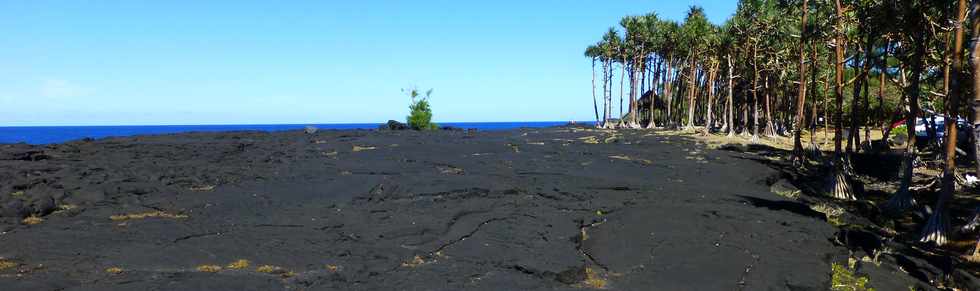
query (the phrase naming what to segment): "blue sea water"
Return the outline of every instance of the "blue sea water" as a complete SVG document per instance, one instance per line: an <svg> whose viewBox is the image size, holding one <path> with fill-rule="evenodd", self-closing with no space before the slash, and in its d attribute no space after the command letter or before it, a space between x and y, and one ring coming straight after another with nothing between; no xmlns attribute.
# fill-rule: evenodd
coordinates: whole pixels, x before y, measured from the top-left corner
<svg viewBox="0 0 980 291"><path fill-rule="evenodd" d="M276 131L297 130L305 128L308 124L279 124L275 125L163 125L141 126L41 126L19 127L0 127L0 143L16 143L43 144L58 143L87 138L120 137L124 136L166 134L188 132L252 131ZM441 126L449 126L463 128L474 128L480 130L503 130L527 127L548 127L564 125L569 122L463 122L459 123L440 123ZM320 129L350 130L355 129L377 129L380 123L353 123L351 124L311 124ZM588 125L593 122L580 122Z"/></svg>

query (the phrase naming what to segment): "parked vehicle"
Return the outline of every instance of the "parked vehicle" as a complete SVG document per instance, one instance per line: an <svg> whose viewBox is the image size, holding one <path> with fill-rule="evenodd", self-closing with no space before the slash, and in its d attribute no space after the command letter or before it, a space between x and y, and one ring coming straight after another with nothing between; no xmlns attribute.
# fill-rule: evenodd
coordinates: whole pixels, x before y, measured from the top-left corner
<svg viewBox="0 0 980 291"><path fill-rule="evenodd" d="M920 145L926 145L930 143L934 143L938 145L942 144L945 137L945 129L946 123L945 116L926 112L927 116L917 118L915 124L914 132ZM968 134L972 134L971 126L966 119L961 117L957 119L956 125L959 137ZM905 125L905 119L892 123L892 129Z"/></svg>

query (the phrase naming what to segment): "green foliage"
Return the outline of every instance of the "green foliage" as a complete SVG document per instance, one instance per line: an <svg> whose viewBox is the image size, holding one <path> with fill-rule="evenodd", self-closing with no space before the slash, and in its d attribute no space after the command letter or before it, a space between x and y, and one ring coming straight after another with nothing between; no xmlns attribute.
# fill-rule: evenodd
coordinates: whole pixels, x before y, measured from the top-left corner
<svg viewBox="0 0 980 291"><path fill-rule="evenodd" d="M907 126L905 125L901 125L891 130L890 135L890 139L895 139L899 138L904 139L908 137L908 133Z"/></svg>
<svg viewBox="0 0 980 291"><path fill-rule="evenodd" d="M402 89L411 99L411 103L409 107L411 113L407 117L407 123L409 127L415 130L433 130L438 128L437 124L431 122L432 117L432 113L428 99L431 95L432 89L427 90L424 97L420 97L421 95L416 87L411 89Z"/></svg>
<svg viewBox="0 0 980 291"><path fill-rule="evenodd" d="M869 283L869 278L856 275L848 268L835 262L832 266L832 283L831 290L836 291L873 291L876 290L866 285Z"/></svg>
<svg viewBox="0 0 980 291"><path fill-rule="evenodd" d="M696 53L713 45L713 32L714 28L712 24L707 21L703 8L697 6L691 6L688 12L681 30L681 39L686 49L693 49Z"/></svg>

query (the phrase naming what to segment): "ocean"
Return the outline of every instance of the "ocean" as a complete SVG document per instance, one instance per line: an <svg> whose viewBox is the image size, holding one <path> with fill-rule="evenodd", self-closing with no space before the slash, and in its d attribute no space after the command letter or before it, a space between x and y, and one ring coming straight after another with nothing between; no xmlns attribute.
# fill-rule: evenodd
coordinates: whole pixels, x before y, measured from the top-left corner
<svg viewBox="0 0 980 291"><path fill-rule="evenodd" d="M0 143L15 143L44 144L59 143L87 138L121 137L126 136L165 134L189 132L247 131L276 131L299 130L311 125L323 130L377 129L381 123L352 123L348 124L296 124L254 125L157 125L135 126L35 126L13 127L0 127ZM480 130L503 130L527 127L535 128L559 126L568 124L568 122L559 122L478 122L440 123L439 126L449 126L467 129L472 128ZM578 122L584 124L591 124L594 122Z"/></svg>

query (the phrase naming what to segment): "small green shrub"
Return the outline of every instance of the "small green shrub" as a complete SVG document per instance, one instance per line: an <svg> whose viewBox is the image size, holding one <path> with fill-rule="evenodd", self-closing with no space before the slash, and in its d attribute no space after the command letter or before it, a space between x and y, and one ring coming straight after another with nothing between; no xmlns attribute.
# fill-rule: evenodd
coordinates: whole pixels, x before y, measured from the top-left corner
<svg viewBox="0 0 980 291"><path fill-rule="evenodd" d="M856 275L851 271L851 269L841 264L835 263L832 266L832 285L831 290L836 291L874 291L875 289L866 286L869 282L869 278Z"/></svg>
<svg viewBox="0 0 980 291"><path fill-rule="evenodd" d="M431 89L425 92L425 96L421 98L418 89L413 88L403 90L411 99L411 103L409 107L410 111L407 121L409 127L415 130L433 130L438 128L437 124L431 122L432 116L432 112L428 100L433 90Z"/></svg>
<svg viewBox="0 0 980 291"><path fill-rule="evenodd" d="M891 130L890 134L890 138L892 139L901 138L899 139L904 139L908 137L908 133L907 126L905 125L901 125Z"/></svg>

